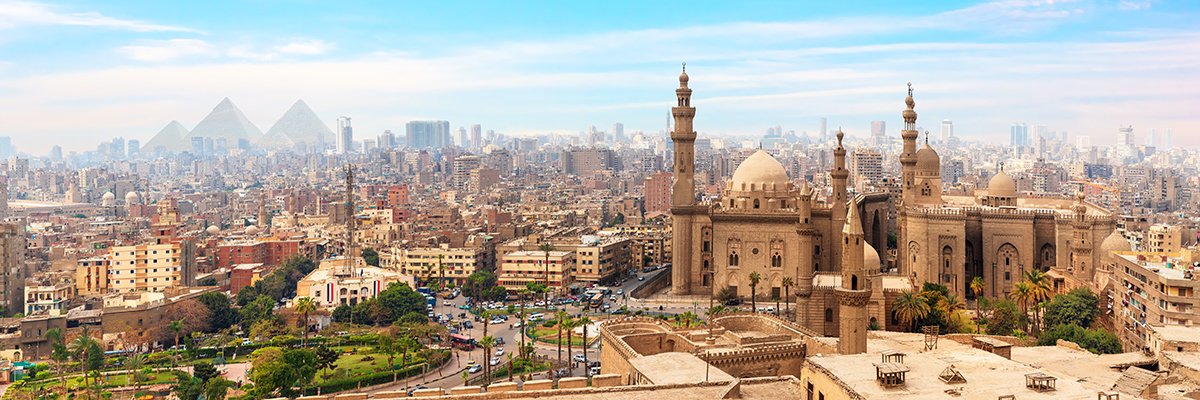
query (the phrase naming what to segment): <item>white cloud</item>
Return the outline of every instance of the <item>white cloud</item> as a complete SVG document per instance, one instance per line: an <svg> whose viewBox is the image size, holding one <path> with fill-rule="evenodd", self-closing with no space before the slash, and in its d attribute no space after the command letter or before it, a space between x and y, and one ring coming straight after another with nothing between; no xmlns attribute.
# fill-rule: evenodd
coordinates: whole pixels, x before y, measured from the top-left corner
<svg viewBox="0 0 1200 400"><path fill-rule="evenodd" d="M281 53L287 54L310 55L320 55L332 50L335 48L336 43L327 43L322 40L313 40L309 41L298 41L282 46L276 46L274 50Z"/></svg>
<svg viewBox="0 0 1200 400"><path fill-rule="evenodd" d="M64 25L101 27L127 30L141 32L167 31L188 32L199 32L192 29L180 27L145 23L140 21L119 19L105 16L95 12L71 13L60 13L55 11L51 5L26 1L0 1L0 28L11 28L24 25Z"/></svg>
<svg viewBox="0 0 1200 400"><path fill-rule="evenodd" d="M272 53L261 53L254 51L253 46L247 45L239 45L228 48L225 53L226 56L236 58L248 59L264 61L273 59L277 54Z"/></svg>
<svg viewBox="0 0 1200 400"><path fill-rule="evenodd" d="M148 45L134 46L125 46L118 49L119 53L125 54L132 59L140 61L160 62L191 55L202 55L212 57L218 54L215 46L202 40L190 39L173 39L169 40L145 41Z"/></svg>

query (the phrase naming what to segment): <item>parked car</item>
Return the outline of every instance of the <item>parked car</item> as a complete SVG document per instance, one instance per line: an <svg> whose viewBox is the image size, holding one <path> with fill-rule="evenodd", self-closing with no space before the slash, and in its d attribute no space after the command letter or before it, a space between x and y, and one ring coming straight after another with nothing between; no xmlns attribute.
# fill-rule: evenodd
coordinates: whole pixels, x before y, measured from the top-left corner
<svg viewBox="0 0 1200 400"><path fill-rule="evenodd" d="M767 307L766 308L766 313L771 314L775 314L775 310L774 306L769 306Z"/></svg>
<svg viewBox="0 0 1200 400"><path fill-rule="evenodd" d="M495 318L491 320L490 319L489 324L501 324L504 322L503 320L498 318Z"/></svg>
<svg viewBox="0 0 1200 400"><path fill-rule="evenodd" d="M443 302L443 306L450 307L454 306L454 303L448 300Z"/></svg>
<svg viewBox="0 0 1200 400"><path fill-rule="evenodd" d="M618 295L622 295L623 293L623 289L618 289L616 293Z"/></svg>
<svg viewBox="0 0 1200 400"><path fill-rule="evenodd" d="M494 341L494 345L504 345L505 343L503 339L504 338L496 337ZM499 354L496 355L499 355L503 353L503 349L499 349Z"/></svg>
<svg viewBox="0 0 1200 400"><path fill-rule="evenodd" d="M758 313L764 313L765 311L764 307L758 307L756 311Z"/></svg>
<svg viewBox="0 0 1200 400"><path fill-rule="evenodd" d="M740 304L740 300L735 298L729 300L724 303L724 305L729 306L736 306Z"/></svg>

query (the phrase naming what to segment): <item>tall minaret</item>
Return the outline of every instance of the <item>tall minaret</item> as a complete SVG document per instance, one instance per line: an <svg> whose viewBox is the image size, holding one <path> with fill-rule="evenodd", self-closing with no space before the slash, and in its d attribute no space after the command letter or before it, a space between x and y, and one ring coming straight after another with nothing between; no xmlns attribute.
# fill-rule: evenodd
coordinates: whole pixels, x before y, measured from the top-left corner
<svg viewBox="0 0 1200 400"><path fill-rule="evenodd" d="M846 151L842 143L845 134L840 130L836 133L838 144L834 151L835 161L834 166L830 173L832 180L832 207L830 212L831 220L830 227L835 228L844 225L845 221L847 200L846 196L847 190L847 180L849 172L846 166L845 159ZM842 258L842 252L843 244L834 240L831 250L831 262L836 262Z"/></svg>
<svg viewBox="0 0 1200 400"><path fill-rule="evenodd" d="M814 273L813 266L813 258L814 254L813 242L816 231L811 220L811 210L813 191L805 179L800 189L798 204L798 208L800 215L797 228L799 247L799 257L800 261L796 273L795 291L796 297L796 321L808 321L803 313L810 309L807 305L812 292L812 286Z"/></svg>
<svg viewBox="0 0 1200 400"><path fill-rule="evenodd" d="M674 144L674 181L672 190L673 238L672 294L691 294L692 284L699 280L699 271L692 271L694 266L692 262L693 244L692 230L693 218L692 214L695 203L694 176L694 142L697 134L692 130L695 108L690 106L691 89L687 87L689 79L685 67L679 78L680 86L676 91L678 106L671 108L675 123L675 129L670 134Z"/></svg>
<svg viewBox="0 0 1200 400"><path fill-rule="evenodd" d="M856 203L852 204L849 209L842 233L843 242L842 255L841 286L835 290L840 306L839 337L838 348L839 354L860 354L866 352L866 340L869 317L866 305L870 299L871 292L864 267L864 235Z"/></svg>
<svg viewBox="0 0 1200 400"><path fill-rule="evenodd" d="M259 206L258 215L258 227L264 230L268 228L267 220L266 205L266 188L262 187L260 190Z"/></svg>
<svg viewBox="0 0 1200 400"><path fill-rule="evenodd" d="M915 175L915 168L917 161L916 153L917 149L916 145L919 134L915 126L915 122L917 118L917 114L914 110L915 103L912 96L913 91L911 83L908 84L908 97L904 100L908 108L902 113L904 121L904 128L901 133L903 141L903 151L899 158L902 165L902 170L903 180L901 183L902 193L902 205L907 206L913 204Z"/></svg>
<svg viewBox="0 0 1200 400"><path fill-rule="evenodd" d="M1073 237L1071 241L1070 254L1072 273L1082 282L1086 282L1092 279L1092 272L1095 268L1092 259L1091 225L1087 218L1087 207L1085 203L1086 195L1082 188L1077 192L1075 202L1071 209L1074 213L1073 226Z"/></svg>

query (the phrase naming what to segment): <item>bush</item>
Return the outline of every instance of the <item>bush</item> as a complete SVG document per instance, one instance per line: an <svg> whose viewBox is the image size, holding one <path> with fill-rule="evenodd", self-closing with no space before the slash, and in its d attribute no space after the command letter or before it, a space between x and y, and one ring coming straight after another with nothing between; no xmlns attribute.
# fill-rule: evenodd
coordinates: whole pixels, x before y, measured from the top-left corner
<svg viewBox="0 0 1200 400"><path fill-rule="evenodd" d="M987 333L991 335L995 335L1010 336L1017 326L1018 319L1016 314L1010 307L998 307L993 313L992 317L988 320Z"/></svg>
<svg viewBox="0 0 1200 400"><path fill-rule="evenodd" d="M1055 296L1046 307L1044 322L1046 326L1055 326L1061 324L1076 325L1088 329L1099 315L1099 298L1086 287L1081 287L1072 290L1066 294Z"/></svg>
<svg viewBox="0 0 1200 400"><path fill-rule="evenodd" d="M555 326L555 322L553 321L548 320L544 322L543 322L542 326L546 328L550 328Z"/></svg>
<svg viewBox="0 0 1200 400"><path fill-rule="evenodd" d="M1122 351L1121 345L1115 335L1108 331L1100 328L1089 330L1076 325L1059 324L1042 334L1038 340L1038 346L1047 346L1056 345L1058 339L1072 342L1089 351L1096 354L1116 354Z"/></svg>

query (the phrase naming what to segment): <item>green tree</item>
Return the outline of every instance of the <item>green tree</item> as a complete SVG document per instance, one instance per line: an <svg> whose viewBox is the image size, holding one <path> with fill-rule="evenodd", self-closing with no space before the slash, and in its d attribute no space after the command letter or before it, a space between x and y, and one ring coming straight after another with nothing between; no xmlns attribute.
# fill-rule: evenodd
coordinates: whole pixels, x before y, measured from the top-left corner
<svg viewBox="0 0 1200 400"><path fill-rule="evenodd" d="M1056 295L1047 305L1044 317L1044 323L1050 328L1061 324L1076 325L1089 329L1099 315L1099 298L1086 287L1079 287L1063 295Z"/></svg>
<svg viewBox="0 0 1200 400"><path fill-rule="evenodd" d="M83 366L85 392L88 394L88 399L92 398L92 391L88 381L88 373L90 364L90 355L94 349L98 348L98 341L85 329L83 332L68 344L68 351L76 360L80 361Z"/></svg>
<svg viewBox="0 0 1200 400"><path fill-rule="evenodd" d="M1072 342L1089 351L1096 354L1116 354L1122 352L1122 347L1116 336L1104 329L1086 329L1077 325L1065 324L1058 324L1042 333L1038 339L1038 346L1049 346L1056 345L1058 340L1062 340Z"/></svg>
<svg viewBox="0 0 1200 400"><path fill-rule="evenodd" d="M66 363L70 356L62 329L54 328L46 331L46 337L50 342L52 349L50 358L55 364L55 369L60 380L64 394L67 390L66 383L66 375L62 365Z"/></svg>
<svg viewBox="0 0 1200 400"><path fill-rule="evenodd" d="M443 287L444 291L445 279L445 268L443 263L444 255L439 253L437 256L438 263L439 277L439 285Z"/></svg>
<svg viewBox="0 0 1200 400"><path fill-rule="evenodd" d="M141 372L146 363L146 357L142 354L132 354L125 358L124 363L128 371L130 371L131 379L135 384L135 397L140 391L141 384L146 381L146 376Z"/></svg>
<svg viewBox="0 0 1200 400"><path fill-rule="evenodd" d="M1010 336L1017 327L1018 317L1014 307L996 307L988 319L987 332L990 335Z"/></svg>
<svg viewBox="0 0 1200 400"><path fill-rule="evenodd" d="M964 302L954 294L950 294L942 299L938 306L938 307L946 319L947 325L953 325L951 322L958 322L958 311L965 310L966 306Z"/></svg>
<svg viewBox="0 0 1200 400"><path fill-rule="evenodd" d="M183 328L183 320L178 320L169 322L167 327L175 333L175 345L173 354L174 356L176 366L179 364L178 358L179 348L179 337Z"/></svg>
<svg viewBox="0 0 1200 400"><path fill-rule="evenodd" d="M1036 330L1041 330L1039 312L1037 312L1037 305L1045 301L1049 300L1053 291L1052 286L1052 281L1047 274L1039 270L1030 270L1023 273L1023 280L1028 283L1030 292L1030 302L1035 305L1033 314L1034 320L1034 326Z"/></svg>
<svg viewBox="0 0 1200 400"><path fill-rule="evenodd" d="M1012 288L1009 293L1009 298L1021 304L1021 315L1026 316L1028 315L1028 303L1035 300L1034 287L1028 282L1023 281L1014 283ZM1022 319L1023 330L1028 331L1027 327L1024 323L1024 317Z"/></svg>
<svg viewBox="0 0 1200 400"><path fill-rule="evenodd" d="M495 337L491 336L486 336L481 339L482 340L481 347L483 347L484 351L485 358L490 357L492 353L491 351L495 344ZM490 362L484 362L485 373L485 377L484 386L490 385L491 381L491 367Z"/></svg>
<svg viewBox="0 0 1200 400"><path fill-rule="evenodd" d="M283 397L297 397L302 391L304 382L310 382L316 371L317 361L315 352L305 349L287 349L281 351L277 348L272 351L275 355L261 356L255 360L250 378L256 384L251 393L260 398L271 396L277 393ZM296 389L297 384L300 384L300 390Z"/></svg>
<svg viewBox="0 0 1200 400"><path fill-rule="evenodd" d="M240 315L243 327L252 326L261 320L269 319L274 320L275 316L273 310L277 301L266 295L259 295L257 299L241 308Z"/></svg>
<svg viewBox="0 0 1200 400"><path fill-rule="evenodd" d="M197 400L203 393L204 389L203 382L196 379L190 374L181 370L175 370L170 372L175 375L176 383L170 387L171 393L177 396L181 400Z"/></svg>
<svg viewBox="0 0 1200 400"><path fill-rule="evenodd" d="M213 333L227 329L238 322L238 312L231 307L229 298L225 294L218 292L211 292L200 295L197 300L207 308L210 316L208 333Z"/></svg>
<svg viewBox="0 0 1200 400"><path fill-rule="evenodd" d="M210 379L205 383L204 388L205 400L225 400L229 388L233 386L233 382L230 381L221 377L215 377L217 378Z"/></svg>
<svg viewBox="0 0 1200 400"><path fill-rule="evenodd" d="M340 356L340 353L334 351L323 345L318 347L314 353L315 357L316 365L319 370L324 370L333 368L337 360Z"/></svg>
<svg viewBox="0 0 1200 400"><path fill-rule="evenodd" d="M579 326L582 326L582 337L583 341L582 350L584 361L585 367L588 363L587 357L588 337L588 328L592 321L585 315L579 317L578 322Z"/></svg>
<svg viewBox="0 0 1200 400"><path fill-rule="evenodd" d="M342 304L335 308L330 317L336 322L346 323L351 321L352 307Z"/></svg>
<svg viewBox="0 0 1200 400"><path fill-rule="evenodd" d="M302 323L302 328L304 332L303 343L306 346L309 329L309 321L308 317L310 313L315 312L317 308L315 300L311 297L306 297L297 298L294 308L294 311L303 315Z"/></svg>
<svg viewBox="0 0 1200 400"><path fill-rule="evenodd" d="M794 285L794 283L791 277L783 277L781 283L785 294L784 298L786 299L785 302L790 302L790 290L789 292L790 287ZM790 303L789 305L789 312L784 314L785 316L790 313Z"/></svg>
<svg viewBox="0 0 1200 400"><path fill-rule="evenodd" d="M910 327L910 332L915 330L914 322L924 317L930 312L930 308L925 299L921 294L910 291L905 291L898 294L892 304L892 310L902 322Z"/></svg>
<svg viewBox="0 0 1200 400"><path fill-rule="evenodd" d="M550 252L556 250L552 243L548 242L545 242L539 245L539 250L543 252L545 256L545 261L544 266L545 270L544 277L544 283L547 288L546 292L548 293L550 285L550 280L549 267L550 263L549 259L550 255ZM543 294L543 301L546 301L546 296L547 295Z"/></svg>
<svg viewBox="0 0 1200 400"><path fill-rule="evenodd" d="M193 365L193 374L195 378L205 382L218 376L219 373L215 366L206 361L199 361Z"/></svg>
<svg viewBox="0 0 1200 400"><path fill-rule="evenodd" d="M558 311L555 315L555 321L558 329L557 346L557 353L559 365L562 365L562 354L563 330L569 322L570 316L566 311Z"/></svg>
<svg viewBox="0 0 1200 400"><path fill-rule="evenodd" d="M361 256L366 264L372 266L379 267L379 256L376 250L368 247L364 247L361 252Z"/></svg>
<svg viewBox="0 0 1200 400"><path fill-rule="evenodd" d="M717 296L717 300L722 303L724 303L734 299L736 296L736 292L733 286L725 286L718 292Z"/></svg>
<svg viewBox="0 0 1200 400"><path fill-rule="evenodd" d="M760 281L762 277L756 272L752 272L749 276L749 284L751 288L752 292L751 296L752 306L752 312L757 312L756 301L756 288Z"/></svg>

